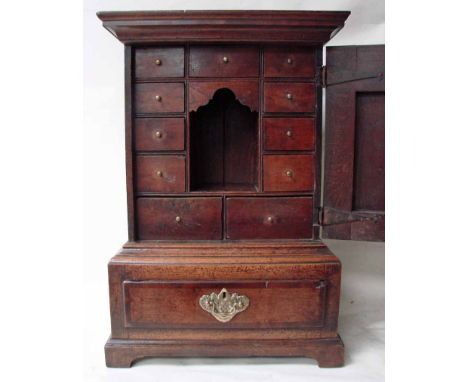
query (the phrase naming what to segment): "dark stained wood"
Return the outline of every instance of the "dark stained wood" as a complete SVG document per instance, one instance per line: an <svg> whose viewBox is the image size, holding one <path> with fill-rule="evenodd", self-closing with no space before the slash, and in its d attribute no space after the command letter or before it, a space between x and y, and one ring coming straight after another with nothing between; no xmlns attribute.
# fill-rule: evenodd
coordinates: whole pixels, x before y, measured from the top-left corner
<svg viewBox="0 0 468 382"><path fill-rule="evenodd" d="M248 189L255 190L258 184L258 171L257 167L258 143L257 113L251 111L248 107L243 105L236 100L234 93L227 89L221 89L216 92L214 98L206 105L201 107L195 112L190 113L190 136L191 146L190 150L191 162L191 190L242 189Z"/></svg>
<svg viewBox="0 0 468 382"><path fill-rule="evenodd" d="M315 159L313 155L264 155L263 160L264 165L263 170L264 171L263 178L264 191L314 191L314 161Z"/></svg>
<svg viewBox="0 0 468 382"><path fill-rule="evenodd" d="M247 46L243 47L225 46L193 46L190 48L189 67L189 75L193 77L258 77L259 73L259 51L257 47L253 47Z"/></svg>
<svg viewBox="0 0 468 382"><path fill-rule="evenodd" d="M133 170L134 166L133 147L134 136L133 131L133 93L132 89L133 55L133 48L130 46L125 46L125 67L124 71L125 91L125 151L126 173L127 206L127 213L128 235L129 240L135 240L136 238L135 228L134 199L134 186Z"/></svg>
<svg viewBox="0 0 468 382"><path fill-rule="evenodd" d="M311 113L315 112L316 97L314 84L310 83L297 83L289 82L285 83L265 82L264 87L264 110L271 113L280 112Z"/></svg>
<svg viewBox="0 0 468 382"><path fill-rule="evenodd" d="M135 77L138 78L175 77L184 77L184 47L164 47L162 48L139 48L135 50Z"/></svg>
<svg viewBox="0 0 468 382"><path fill-rule="evenodd" d="M154 113L177 112L184 112L184 83L140 83L135 85L135 113ZM162 97L158 101L156 97Z"/></svg>
<svg viewBox="0 0 468 382"><path fill-rule="evenodd" d="M324 199L323 238L383 241L385 232L384 198L385 162L384 140L385 136L385 85L384 81L385 61L385 49L383 45L377 46L352 46L327 48L327 98ZM359 212L366 220L359 219ZM375 219L370 218L374 214Z"/></svg>
<svg viewBox="0 0 468 382"><path fill-rule="evenodd" d="M159 151L184 150L185 134L185 120L182 118L136 118L134 123L135 125L135 151Z"/></svg>
<svg viewBox="0 0 468 382"><path fill-rule="evenodd" d="M136 188L137 192L185 192L185 157L178 155L152 155L150 156L136 156Z"/></svg>
<svg viewBox="0 0 468 382"><path fill-rule="evenodd" d="M195 81L190 81L189 86L189 111L196 111L199 107L207 104L213 97L217 90L226 88L232 91L239 102L248 107L253 111L258 111L258 102L259 94L258 81L254 80L227 80L220 81L211 81L207 82Z"/></svg>
<svg viewBox="0 0 468 382"><path fill-rule="evenodd" d="M248 198L227 198L226 203L227 229L227 237L231 239L267 239L282 238L287 239L312 238L312 223L313 199L309 197L279 198L256 198L250 197Z"/></svg>
<svg viewBox="0 0 468 382"><path fill-rule="evenodd" d="M222 200L219 198L138 198L137 203L138 229L138 236L140 240L212 240L221 239L221 232Z"/></svg>
<svg viewBox="0 0 468 382"><path fill-rule="evenodd" d="M362 210L385 211L385 205L385 97L383 92L361 92L356 95L355 155L353 201L353 210Z"/></svg>
<svg viewBox="0 0 468 382"><path fill-rule="evenodd" d="M151 281L124 281L123 285L125 306L124 310L126 327L137 328L182 328L186 329L209 328L269 329L274 328L321 328L324 324L327 285L319 280L298 281L294 280L283 281L214 282L188 281L179 282ZM247 296L250 301L250 305L245 311L238 314L230 321L225 323L217 321L212 315L202 309L196 302L204 295L218 292L225 287L228 291ZM276 312L273 316L272 311Z"/></svg>
<svg viewBox="0 0 468 382"><path fill-rule="evenodd" d="M315 148L315 119L311 118L263 118L264 140L264 150L309 150L313 151Z"/></svg>
<svg viewBox="0 0 468 382"><path fill-rule="evenodd" d="M332 340L336 346L340 283L340 263L323 244L308 243L273 246L267 243L247 245L241 244L216 245L207 243L185 245L181 253L171 253L167 250L178 248L173 244L160 243L151 248L125 249L109 263L111 296L112 327L113 337L105 348L109 366L129 366L134 359L140 358L132 346L143 340L179 344L165 355L182 356L209 355L200 344L206 341L224 342L224 355L249 354L252 342L279 341L288 351L277 355L300 355L315 358L325 366L341 365L343 355L341 342L341 352L334 347L324 346L320 347L322 354L312 352L306 347L296 347L294 342L313 344L325 340ZM242 293L251 295L251 305L245 311L240 313L227 325L210 320L210 315L197 307L199 295L212 290L218 292L223 286L234 293L237 289ZM303 297L324 307L321 319L319 313L303 304ZM177 297L170 310L159 309L175 300L162 298L161 287ZM133 300L123 297L127 285L141 290L126 292ZM291 326L293 318L287 312L301 321L303 327ZM263 348L264 355L274 355L280 347L268 350ZM111 346L118 342L121 350L126 349L124 355ZM159 351L149 352L145 356L163 356ZM158 301L162 304L154 309L150 308ZM217 255L204 253L211 248ZM193 345L188 347L182 345L188 340ZM262 249L271 255L266 256L261 254ZM296 309L283 309L284 304ZM250 326L260 325L255 329L246 329ZM182 330L178 328L181 324L186 327ZM190 282L195 289L189 289ZM313 291L309 287L319 287ZM164 317L163 311L170 315Z"/></svg>
<svg viewBox="0 0 468 382"><path fill-rule="evenodd" d="M140 358L151 356L301 356L316 358L321 367L342 366L345 348L337 333L340 293L341 266L339 261L318 238L318 204L320 199L321 91L319 79L323 44L343 26L349 12L218 11L156 12L99 12L105 27L125 43L126 139L129 240L109 264L109 291L112 333L105 349L107 366L127 367ZM252 305L227 323L221 323L199 306L199 296L223 289L249 296ZM373 160L373 150L368 150L369 124L375 124L368 111L381 106L379 95L360 96L357 106L360 114L361 134L357 140L363 160ZM355 187L363 189L376 174L358 166L364 180ZM355 205L365 206L369 201L363 192L354 196ZM322 216L334 216L330 210Z"/></svg>
<svg viewBox="0 0 468 382"><path fill-rule="evenodd" d="M341 29L350 12L346 11L339 12L309 11L243 11L144 11L98 12L97 16L103 21L103 26L122 42L126 44L146 44L151 43L158 44L170 42L212 42L216 43L227 42L249 42L281 44L308 44L323 45Z"/></svg>
<svg viewBox="0 0 468 382"><path fill-rule="evenodd" d="M109 339L106 344L106 366L111 367L118 367L122 368L132 366L134 362L146 357L263 357L267 356L286 357L309 357L317 360L318 366L322 368L344 366L344 345L340 337L324 338L301 340L293 339L288 341L282 340L255 340L255 346L251 346L251 340L165 340L161 341Z"/></svg>
<svg viewBox="0 0 468 382"><path fill-rule="evenodd" d="M295 47L291 46L287 47L265 47L264 58L264 77L301 77L314 78L315 74L315 49L308 47Z"/></svg>

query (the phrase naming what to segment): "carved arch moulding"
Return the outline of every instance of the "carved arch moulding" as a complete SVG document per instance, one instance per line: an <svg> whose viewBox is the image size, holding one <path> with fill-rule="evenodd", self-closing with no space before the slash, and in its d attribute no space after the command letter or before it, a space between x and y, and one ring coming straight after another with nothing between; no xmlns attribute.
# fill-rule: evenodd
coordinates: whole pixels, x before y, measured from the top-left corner
<svg viewBox="0 0 468 382"><path fill-rule="evenodd" d="M205 82L191 81L189 85L189 111L196 111L201 106L208 104L213 97L217 90L224 88L228 89L235 94L237 100L242 104L249 107L251 111L255 111L258 112L259 98L259 85L257 80L226 80L224 81L215 81Z"/></svg>

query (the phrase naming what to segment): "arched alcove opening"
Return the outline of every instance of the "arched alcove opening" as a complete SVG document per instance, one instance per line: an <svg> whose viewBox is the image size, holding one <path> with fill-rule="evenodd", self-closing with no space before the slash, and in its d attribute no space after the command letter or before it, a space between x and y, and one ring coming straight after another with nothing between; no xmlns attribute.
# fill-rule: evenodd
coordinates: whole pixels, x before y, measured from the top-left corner
<svg viewBox="0 0 468 382"><path fill-rule="evenodd" d="M240 103L233 92L227 88L217 89L210 101L205 105L190 113L190 191L207 190L257 190L258 184L258 119L257 112L252 112L250 108Z"/></svg>

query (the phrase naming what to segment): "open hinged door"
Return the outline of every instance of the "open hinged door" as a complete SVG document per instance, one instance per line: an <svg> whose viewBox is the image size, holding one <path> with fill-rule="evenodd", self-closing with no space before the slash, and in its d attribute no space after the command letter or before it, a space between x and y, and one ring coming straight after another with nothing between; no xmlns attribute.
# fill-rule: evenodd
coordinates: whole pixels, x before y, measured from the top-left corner
<svg viewBox="0 0 468 382"><path fill-rule="evenodd" d="M384 241L385 229L385 124L384 44L373 46L356 46L330 47L326 49L326 66L324 72L324 83L326 87L325 156L323 207L321 216L322 238L355 240Z"/></svg>

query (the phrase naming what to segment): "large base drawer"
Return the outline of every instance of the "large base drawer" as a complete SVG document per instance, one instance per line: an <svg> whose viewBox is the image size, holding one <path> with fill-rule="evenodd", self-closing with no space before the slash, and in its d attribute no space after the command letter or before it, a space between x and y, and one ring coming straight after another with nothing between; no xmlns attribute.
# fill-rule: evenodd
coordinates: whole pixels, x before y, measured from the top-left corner
<svg viewBox="0 0 468 382"><path fill-rule="evenodd" d="M127 281L123 283L125 306L125 327L164 328L254 328L320 328L324 325L325 312L326 282L322 280L303 280L224 282L185 281L181 282L155 281Z"/></svg>
<svg viewBox="0 0 468 382"><path fill-rule="evenodd" d="M336 335L341 267L337 258L323 245L271 244L216 244L207 243L178 245L162 243L151 248L126 249L112 259L109 268L113 338L155 339L186 338L198 339L245 338L280 338L288 334L292 338L318 338Z"/></svg>

